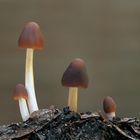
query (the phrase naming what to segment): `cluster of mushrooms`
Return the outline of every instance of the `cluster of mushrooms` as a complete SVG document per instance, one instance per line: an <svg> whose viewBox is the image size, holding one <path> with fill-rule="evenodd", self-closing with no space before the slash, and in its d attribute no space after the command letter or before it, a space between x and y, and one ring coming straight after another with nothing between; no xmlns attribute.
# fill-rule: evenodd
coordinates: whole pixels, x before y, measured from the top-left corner
<svg viewBox="0 0 140 140"><path fill-rule="evenodd" d="M35 92L34 84L33 63L33 54L34 50L38 49L42 49L44 45L44 40L40 28L38 24L34 22L28 22L24 27L20 35L18 42L18 47L27 49L26 52L25 76L25 86L22 84L17 84L14 91L14 100L18 100L21 116L23 121L26 121L30 116L33 112L39 110L37 103ZM88 86L88 76L86 70L86 66L85 62L81 59L79 58L75 58L70 64L67 68L62 77L62 85L67 87L69 88L68 105L71 111L77 111L77 107L78 89L79 87L83 88L87 88ZM112 120L115 116L116 109L116 105L114 101L111 97L107 96L103 101L103 107L106 114L106 117L110 120Z"/></svg>

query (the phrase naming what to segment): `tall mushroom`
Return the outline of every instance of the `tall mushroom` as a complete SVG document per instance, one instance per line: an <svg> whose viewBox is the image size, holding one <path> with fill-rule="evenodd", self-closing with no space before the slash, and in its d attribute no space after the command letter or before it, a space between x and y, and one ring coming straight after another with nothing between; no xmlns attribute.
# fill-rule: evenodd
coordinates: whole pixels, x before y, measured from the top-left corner
<svg viewBox="0 0 140 140"><path fill-rule="evenodd" d="M108 120L112 120L116 115L115 116L116 110L116 104L112 97L108 96L104 98L103 102L103 106L104 112L105 112L108 119Z"/></svg>
<svg viewBox="0 0 140 140"><path fill-rule="evenodd" d="M28 98L27 90L25 89L24 85L20 84L17 84L14 91L14 100L18 100L19 104L20 111L21 115L23 121L25 121L29 118L29 114L27 106L26 101Z"/></svg>
<svg viewBox="0 0 140 140"><path fill-rule="evenodd" d="M21 33L19 38L18 43L19 47L28 49L27 50L26 53L26 58L25 75L25 86L28 92L28 100L27 100L30 113L34 112L34 111L38 110L38 107L36 99L34 84L33 66L33 51L37 49L42 49L44 44L43 37L42 32L41 34L40 28L38 24L34 22L30 22L26 24Z"/></svg>
<svg viewBox="0 0 140 140"><path fill-rule="evenodd" d="M78 93L78 89L79 87L83 88L87 88L88 86L88 76L87 74L85 62L81 59L79 58L77 58L73 60L67 68L62 77L62 81L61 81L63 86L69 87L69 93L68 102L68 106L69 106L71 111L75 111L75 112L77 111L77 107Z"/></svg>

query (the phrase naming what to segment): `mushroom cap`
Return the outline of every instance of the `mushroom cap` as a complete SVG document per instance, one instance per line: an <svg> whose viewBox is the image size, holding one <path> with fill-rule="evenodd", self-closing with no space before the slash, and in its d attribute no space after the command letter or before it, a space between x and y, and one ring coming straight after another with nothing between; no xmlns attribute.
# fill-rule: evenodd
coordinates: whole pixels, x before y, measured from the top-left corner
<svg viewBox="0 0 140 140"><path fill-rule="evenodd" d="M70 87L78 87L87 88L88 86L88 77L87 73L86 66L85 62L81 59L79 58L77 58L73 60L67 68L62 77L62 81L61 81L63 86Z"/></svg>
<svg viewBox="0 0 140 140"><path fill-rule="evenodd" d="M103 103L104 112L107 113L117 112L116 111L116 104L112 97L108 96L104 98Z"/></svg>
<svg viewBox="0 0 140 140"><path fill-rule="evenodd" d="M14 100L18 100L23 98L27 100L28 98L27 90L26 89L24 85L22 84L17 84L14 91Z"/></svg>
<svg viewBox="0 0 140 140"><path fill-rule="evenodd" d="M38 49L42 49L44 45L44 41L43 36L40 29L39 25L35 22L28 22L24 27L22 31L18 40L18 46L22 48L27 48Z"/></svg>

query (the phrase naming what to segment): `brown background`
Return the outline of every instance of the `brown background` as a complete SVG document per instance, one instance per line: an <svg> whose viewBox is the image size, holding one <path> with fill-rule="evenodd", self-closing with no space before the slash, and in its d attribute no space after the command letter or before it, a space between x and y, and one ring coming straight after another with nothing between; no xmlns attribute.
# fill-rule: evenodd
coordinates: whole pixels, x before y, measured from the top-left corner
<svg viewBox="0 0 140 140"><path fill-rule="evenodd" d="M61 78L65 69L71 60L77 57L83 58L86 62L90 80L89 88L85 90L81 89L79 92L79 111L91 111L102 110L102 99L108 95L112 96L116 102L118 107L117 114L122 117L129 116L134 116L139 117L140 115L139 107L140 103L140 0L109 0L58 0L25 0L21 1L17 0L0 0L0 79L0 124L20 121L21 119L17 102L13 100L13 89L17 83L24 83L24 74L25 50L18 48L17 43L18 38L24 24L29 21L35 21L39 23L45 37L45 47L43 51L36 51L34 57L35 79L37 99L40 108L45 108L52 104L53 104L61 108L67 104L68 89L61 86Z"/></svg>

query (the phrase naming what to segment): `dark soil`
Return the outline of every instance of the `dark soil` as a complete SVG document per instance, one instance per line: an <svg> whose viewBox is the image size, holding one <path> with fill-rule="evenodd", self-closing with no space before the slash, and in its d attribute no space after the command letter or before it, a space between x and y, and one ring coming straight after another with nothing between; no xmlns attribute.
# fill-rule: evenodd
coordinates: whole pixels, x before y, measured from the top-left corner
<svg viewBox="0 0 140 140"><path fill-rule="evenodd" d="M135 118L116 118L112 121L105 120L104 117L98 113L86 112L88 113L79 113L71 112L68 107L65 107L62 112L60 110L53 107L48 108L50 109L43 109L33 113L29 119L25 122L19 123L15 123L5 126L1 126L0 129L0 140L54 140L140 140L140 121Z"/></svg>

